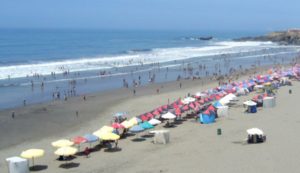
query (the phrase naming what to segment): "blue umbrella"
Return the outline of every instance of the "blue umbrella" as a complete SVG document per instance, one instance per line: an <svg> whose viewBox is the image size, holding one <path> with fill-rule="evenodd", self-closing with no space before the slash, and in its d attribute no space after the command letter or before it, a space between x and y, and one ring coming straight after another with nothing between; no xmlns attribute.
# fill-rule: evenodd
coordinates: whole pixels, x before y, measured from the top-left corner
<svg viewBox="0 0 300 173"><path fill-rule="evenodd" d="M86 134L82 137L86 138L88 143L90 143L98 141L100 139L98 137L92 134Z"/></svg>
<svg viewBox="0 0 300 173"><path fill-rule="evenodd" d="M217 108L217 107L224 106L218 101L214 103L213 106Z"/></svg>
<svg viewBox="0 0 300 173"><path fill-rule="evenodd" d="M140 126L145 129L151 129L155 127L148 122L146 121L142 123L141 122Z"/></svg>
<svg viewBox="0 0 300 173"><path fill-rule="evenodd" d="M139 125L136 125L132 127L128 130L131 132L136 133L144 131L145 129Z"/></svg>

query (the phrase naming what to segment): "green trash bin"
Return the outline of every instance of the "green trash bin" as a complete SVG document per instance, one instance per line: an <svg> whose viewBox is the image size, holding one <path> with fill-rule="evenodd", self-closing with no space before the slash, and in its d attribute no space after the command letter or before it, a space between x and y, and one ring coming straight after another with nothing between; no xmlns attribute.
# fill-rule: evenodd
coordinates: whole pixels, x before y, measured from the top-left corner
<svg viewBox="0 0 300 173"><path fill-rule="evenodd" d="M217 130L217 135L221 135L222 134L222 130L223 129L219 128Z"/></svg>

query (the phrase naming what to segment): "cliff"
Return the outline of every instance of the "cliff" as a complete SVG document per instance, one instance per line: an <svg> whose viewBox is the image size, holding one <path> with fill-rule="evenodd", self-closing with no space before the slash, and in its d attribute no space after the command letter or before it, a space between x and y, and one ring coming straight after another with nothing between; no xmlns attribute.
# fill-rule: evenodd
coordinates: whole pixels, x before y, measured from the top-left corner
<svg viewBox="0 0 300 173"><path fill-rule="evenodd" d="M300 29L289 29L291 30L284 31L272 32L267 34L267 35L255 37L246 37L235 39L233 40L238 41L269 41L276 42L280 44L285 44L285 45L289 44L296 45L300 45Z"/></svg>

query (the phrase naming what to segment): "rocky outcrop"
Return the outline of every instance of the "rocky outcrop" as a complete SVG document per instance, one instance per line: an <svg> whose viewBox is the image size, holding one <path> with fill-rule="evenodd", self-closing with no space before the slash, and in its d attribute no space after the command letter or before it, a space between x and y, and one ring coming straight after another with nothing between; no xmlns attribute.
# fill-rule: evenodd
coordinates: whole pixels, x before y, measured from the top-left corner
<svg viewBox="0 0 300 173"><path fill-rule="evenodd" d="M276 42L280 44L285 44L285 45L289 44L296 45L300 45L300 29L289 29L291 30L284 31L272 32L268 34L263 36L253 37L245 37L237 39L233 39L236 41L269 41Z"/></svg>

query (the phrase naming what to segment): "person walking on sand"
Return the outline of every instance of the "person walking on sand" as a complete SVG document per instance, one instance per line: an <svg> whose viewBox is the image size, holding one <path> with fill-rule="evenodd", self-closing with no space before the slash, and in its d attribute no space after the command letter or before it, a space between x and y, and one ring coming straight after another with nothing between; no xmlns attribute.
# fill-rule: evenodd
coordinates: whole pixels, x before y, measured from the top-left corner
<svg viewBox="0 0 300 173"><path fill-rule="evenodd" d="M119 148L118 147L118 140L115 140L115 149Z"/></svg>
<svg viewBox="0 0 300 173"><path fill-rule="evenodd" d="M179 85L180 87L181 88L182 88L182 84L181 81Z"/></svg>
<svg viewBox="0 0 300 173"><path fill-rule="evenodd" d="M16 112L12 111L12 119L16 118L15 117L15 113Z"/></svg>
<svg viewBox="0 0 300 173"><path fill-rule="evenodd" d="M159 94L159 88L156 89L157 94Z"/></svg>
<svg viewBox="0 0 300 173"><path fill-rule="evenodd" d="M76 118L80 117L79 116L79 112L77 110L76 112Z"/></svg>
<svg viewBox="0 0 300 173"><path fill-rule="evenodd" d="M84 153L86 156L86 158L89 158L90 152L90 150L87 146L84 151Z"/></svg>
<svg viewBox="0 0 300 173"><path fill-rule="evenodd" d="M137 90L133 89L133 95L136 95L136 91Z"/></svg>

